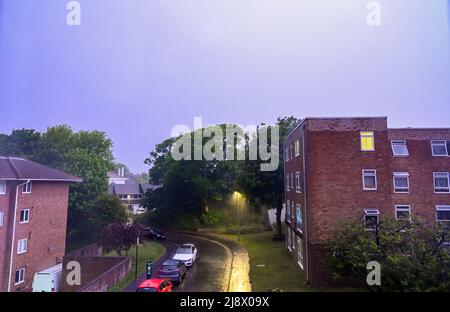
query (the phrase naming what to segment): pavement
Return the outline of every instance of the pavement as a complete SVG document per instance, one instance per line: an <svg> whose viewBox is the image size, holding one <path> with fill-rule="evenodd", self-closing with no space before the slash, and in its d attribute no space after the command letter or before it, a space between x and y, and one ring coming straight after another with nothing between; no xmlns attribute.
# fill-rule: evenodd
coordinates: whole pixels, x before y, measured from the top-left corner
<svg viewBox="0 0 450 312"><path fill-rule="evenodd" d="M156 278L157 272L163 261L172 257L179 245L186 243L192 243L196 245L198 249L198 258L192 267L187 270L186 276L180 285L175 286L174 291L181 292L251 292L252 290L249 278L249 261L248 254L245 248L239 244L231 240L218 235L210 234L201 234L189 232L168 232L166 240L157 242L165 246L167 252L153 266L153 273L152 278ZM145 273L141 275L124 290L126 292L135 292L137 287L146 277Z"/></svg>

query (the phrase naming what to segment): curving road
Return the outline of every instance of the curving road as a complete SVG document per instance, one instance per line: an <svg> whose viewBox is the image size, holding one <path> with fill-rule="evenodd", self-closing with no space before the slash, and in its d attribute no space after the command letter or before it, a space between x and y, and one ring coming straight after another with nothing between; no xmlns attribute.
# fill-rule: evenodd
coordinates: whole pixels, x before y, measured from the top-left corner
<svg viewBox="0 0 450 312"><path fill-rule="evenodd" d="M240 245L230 240L221 237L209 235L200 235L192 233L178 232L167 233L167 239L161 243L166 247L166 253L154 266L153 272L155 277L162 262L166 259L171 258L178 246L184 243L192 243L197 246L199 258L193 266L187 270L186 277L180 285L175 287L175 291L182 292L224 292L251 291L251 286L249 280L249 272L248 255L245 249ZM145 279L145 273L127 287L126 291L130 291L134 292L138 284Z"/></svg>

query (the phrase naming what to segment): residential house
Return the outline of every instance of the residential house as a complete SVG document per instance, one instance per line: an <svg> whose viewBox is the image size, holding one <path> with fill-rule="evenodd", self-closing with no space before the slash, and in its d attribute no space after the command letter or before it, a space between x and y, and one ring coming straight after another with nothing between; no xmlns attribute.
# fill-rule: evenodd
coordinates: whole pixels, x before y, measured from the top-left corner
<svg viewBox="0 0 450 312"><path fill-rule="evenodd" d="M34 274L62 262L65 252L68 205L69 185L75 182L81 182L81 179L65 173L22 158L0 157L0 291L31 291Z"/></svg>
<svg viewBox="0 0 450 312"><path fill-rule="evenodd" d="M285 169L286 235L287 247L301 270L305 273L307 280L316 285L326 284L330 282L330 276L325 261L324 241L330 238L338 223L345 219L359 220L369 227L384 217L390 217L407 220L416 215L429 223L450 221L450 191L449 187L450 161L450 129L419 129L413 128L395 129L387 128L387 117L363 118L307 118L293 130L284 142L285 158Z"/></svg>
<svg viewBox="0 0 450 312"><path fill-rule="evenodd" d="M111 184L109 187L109 193L118 197L126 208L129 213L134 215L139 214L146 213L147 209L141 206L140 203L143 196L147 190L152 189L152 190L157 188L157 186L146 183L128 183L124 184Z"/></svg>

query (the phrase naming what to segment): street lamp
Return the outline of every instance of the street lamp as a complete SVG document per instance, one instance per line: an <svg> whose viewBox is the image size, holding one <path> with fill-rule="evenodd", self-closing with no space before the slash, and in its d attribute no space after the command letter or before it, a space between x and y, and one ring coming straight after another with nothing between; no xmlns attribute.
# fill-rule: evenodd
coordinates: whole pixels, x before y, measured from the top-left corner
<svg viewBox="0 0 450 312"><path fill-rule="evenodd" d="M239 192L235 191L234 193L237 199L237 238L239 242L240 240L240 200L241 194Z"/></svg>

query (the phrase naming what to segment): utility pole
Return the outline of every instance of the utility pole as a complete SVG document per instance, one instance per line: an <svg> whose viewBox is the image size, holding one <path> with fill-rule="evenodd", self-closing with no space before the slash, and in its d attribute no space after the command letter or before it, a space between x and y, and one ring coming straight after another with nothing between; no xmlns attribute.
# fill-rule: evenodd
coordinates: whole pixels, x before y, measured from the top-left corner
<svg viewBox="0 0 450 312"><path fill-rule="evenodd" d="M240 241L240 201L239 198L240 200L240 195L241 194L237 193L237 227L238 241Z"/></svg>
<svg viewBox="0 0 450 312"><path fill-rule="evenodd" d="M135 266L135 280L137 280L138 274L138 257L139 241L139 237L137 237L136 245L136 249Z"/></svg>

